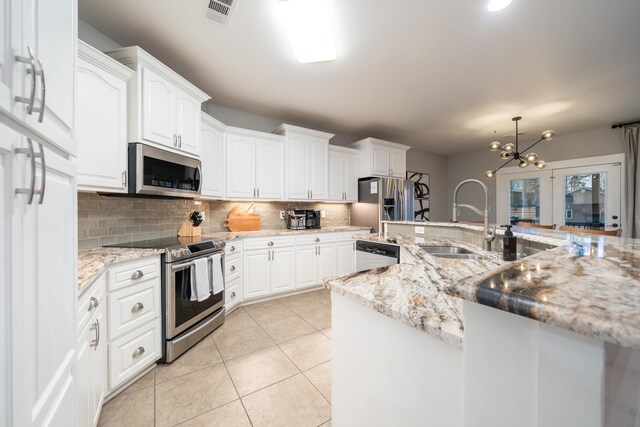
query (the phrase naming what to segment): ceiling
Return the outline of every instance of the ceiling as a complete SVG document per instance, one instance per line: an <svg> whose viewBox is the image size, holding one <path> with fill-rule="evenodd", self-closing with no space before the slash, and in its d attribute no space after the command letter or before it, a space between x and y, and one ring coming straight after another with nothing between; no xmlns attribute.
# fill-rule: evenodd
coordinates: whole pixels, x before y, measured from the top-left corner
<svg viewBox="0 0 640 427"><path fill-rule="evenodd" d="M536 139L541 131L551 127L560 135L640 118L640 0L516 0L505 10L490 14L481 0L399 0L329 0L338 46L338 59L328 63L298 64L274 13L274 0L240 0L229 27L222 26L204 16L208 0L79 0L79 17L123 45L139 45L212 96L214 103L268 116L279 117L320 129L361 137L371 136L403 143L437 153L450 154L486 147L493 138L515 133L511 116L523 115L520 130L526 134L524 140Z"/></svg>

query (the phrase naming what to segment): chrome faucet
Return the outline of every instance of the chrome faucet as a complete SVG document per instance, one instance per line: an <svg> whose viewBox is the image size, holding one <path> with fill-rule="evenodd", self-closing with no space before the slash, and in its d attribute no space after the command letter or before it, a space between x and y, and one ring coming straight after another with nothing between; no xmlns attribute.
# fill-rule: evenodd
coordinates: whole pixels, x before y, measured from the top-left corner
<svg viewBox="0 0 640 427"><path fill-rule="evenodd" d="M475 179L467 179L458 184L454 191L453 201L452 222L458 222L459 214L459 207L465 207L483 216L484 224L484 241L485 239L484 249L491 252L491 242L495 239L496 233L496 228L495 224L492 231L489 227L489 210L488 189L484 183ZM458 204L457 199L458 191L463 185L469 183L477 183L483 188L485 196L485 209L483 211L469 204Z"/></svg>

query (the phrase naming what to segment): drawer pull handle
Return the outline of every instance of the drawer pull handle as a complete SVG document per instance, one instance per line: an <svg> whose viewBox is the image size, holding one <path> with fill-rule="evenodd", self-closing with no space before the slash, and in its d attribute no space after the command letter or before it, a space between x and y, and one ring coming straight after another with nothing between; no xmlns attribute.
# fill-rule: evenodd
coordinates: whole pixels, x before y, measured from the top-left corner
<svg viewBox="0 0 640 427"><path fill-rule="evenodd" d="M236 270L236 268L233 264L230 268L230 272L231 270L232 272Z"/></svg>
<svg viewBox="0 0 640 427"><path fill-rule="evenodd" d="M320 242L320 240L317 236L314 240L316 242Z"/></svg>
<svg viewBox="0 0 640 427"><path fill-rule="evenodd" d="M131 275L131 279L134 280L138 279L144 276L144 274L141 270L137 270Z"/></svg>
<svg viewBox="0 0 640 427"><path fill-rule="evenodd" d="M132 307L131 312L133 313L137 313L144 309L144 304L140 302L138 302Z"/></svg>
<svg viewBox="0 0 640 427"><path fill-rule="evenodd" d="M100 342L100 328L99 319L96 319L95 324L94 322L93 328L96 332L96 339L94 340L90 343L90 347L93 346L96 351L98 347Z"/></svg>
<svg viewBox="0 0 640 427"><path fill-rule="evenodd" d="M230 248L230 252L234 252L236 248L234 247L236 246L231 246Z"/></svg>
<svg viewBox="0 0 640 427"><path fill-rule="evenodd" d="M267 245L270 247L274 245L275 244L271 241L269 241Z"/></svg>
<svg viewBox="0 0 640 427"><path fill-rule="evenodd" d="M231 298L235 298L236 297L236 293L234 290L231 294Z"/></svg>
<svg viewBox="0 0 640 427"><path fill-rule="evenodd" d="M88 311L90 311L98 307L99 303L99 302L95 297L91 297L89 302L89 306Z"/></svg>
<svg viewBox="0 0 640 427"><path fill-rule="evenodd" d="M132 357L134 359L139 357L145 353L145 351L144 347L139 347L133 352Z"/></svg>

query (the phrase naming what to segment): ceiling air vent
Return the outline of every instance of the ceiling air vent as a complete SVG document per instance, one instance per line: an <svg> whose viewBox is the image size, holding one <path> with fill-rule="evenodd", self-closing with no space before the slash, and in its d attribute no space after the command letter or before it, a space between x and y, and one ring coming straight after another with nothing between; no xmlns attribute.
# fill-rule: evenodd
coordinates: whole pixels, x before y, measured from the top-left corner
<svg viewBox="0 0 640 427"><path fill-rule="evenodd" d="M232 14L236 6L237 0L209 0L207 11L207 17L219 23L227 25L229 24Z"/></svg>

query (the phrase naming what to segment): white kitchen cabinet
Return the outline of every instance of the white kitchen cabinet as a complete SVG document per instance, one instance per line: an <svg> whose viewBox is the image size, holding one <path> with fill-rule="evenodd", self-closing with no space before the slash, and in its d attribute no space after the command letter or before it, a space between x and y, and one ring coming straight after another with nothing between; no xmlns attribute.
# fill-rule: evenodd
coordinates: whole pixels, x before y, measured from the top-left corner
<svg viewBox="0 0 640 427"><path fill-rule="evenodd" d="M235 128L227 128L225 135L226 171L226 198L253 199L280 200L284 198L284 140L279 136Z"/></svg>
<svg viewBox="0 0 640 427"><path fill-rule="evenodd" d="M4 0L0 3L2 22L2 37L0 41L0 104L1 112L12 120L12 127L30 136L33 140L75 155L75 147L72 133L73 119L75 55L77 31L77 18L76 2L69 0L30 0L18 1Z"/></svg>
<svg viewBox="0 0 640 427"><path fill-rule="evenodd" d="M227 243L225 247L225 306L227 315L233 311L243 300L242 289L243 280L242 269L242 240L235 240Z"/></svg>
<svg viewBox="0 0 640 427"><path fill-rule="evenodd" d="M295 289L295 250L293 237L272 237L268 238L262 238L246 239L243 244L243 268L244 300L264 296Z"/></svg>
<svg viewBox="0 0 640 427"><path fill-rule="evenodd" d="M128 94L128 142L140 142L166 149L195 156L200 156L201 116L201 104L210 97L162 63L137 46L133 46L105 52L105 53L133 70L137 73L129 85Z"/></svg>
<svg viewBox="0 0 640 427"><path fill-rule="evenodd" d="M87 320L79 315L77 357L75 369L76 383L76 426L93 426L97 424L107 388L107 324L106 320L105 278L106 274L103 274L80 299L78 308L83 315L87 314Z"/></svg>
<svg viewBox="0 0 640 427"><path fill-rule="evenodd" d="M330 145L329 148L329 184L330 182L329 200L336 201L342 201L357 202L357 190L358 186L357 175L357 161L358 151L344 147L334 146Z"/></svg>
<svg viewBox="0 0 640 427"><path fill-rule="evenodd" d="M244 300L252 298L269 295L270 293L270 250L262 249L263 250L245 251L243 257L244 296Z"/></svg>
<svg viewBox="0 0 640 427"><path fill-rule="evenodd" d="M202 174L201 197L206 199L209 198L224 198L224 192L225 172L224 149L224 125L215 119L201 112L201 137L200 142L201 146L200 155L200 159L202 163Z"/></svg>
<svg viewBox="0 0 640 427"><path fill-rule="evenodd" d="M340 277L355 272L355 240L350 241L338 242L336 246L336 275Z"/></svg>
<svg viewBox="0 0 640 427"><path fill-rule="evenodd" d="M279 248L271 250L271 269L270 273L271 279L271 293L275 293L293 290L295 289L295 250L292 246L285 248Z"/></svg>
<svg viewBox="0 0 640 427"><path fill-rule="evenodd" d="M78 189L88 191L106 191L114 193L127 193L127 83L133 75L133 71L81 41L78 41L78 51L75 131L78 148Z"/></svg>
<svg viewBox="0 0 640 427"><path fill-rule="evenodd" d="M406 152L412 147L391 142L373 138L368 138L352 143L348 147L359 150L358 161L358 178L370 177L374 176L387 177L406 178Z"/></svg>
<svg viewBox="0 0 640 427"><path fill-rule="evenodd" d="M314 245L298 246L296 249L296 289L302 289L320 284L326 278L335 276L336 272L336 245L334 241L333 243L325 243Z"/></svg>
<svg viewBox="0 0 640 427"><path fill-rule="evenodd" d="M282 124L273 132L286 136L286 158L285 163L287 187L286 192L287 199L294 200L329 200L329 140L335 135L327 133L303 128L286 124Z"/></svg>

